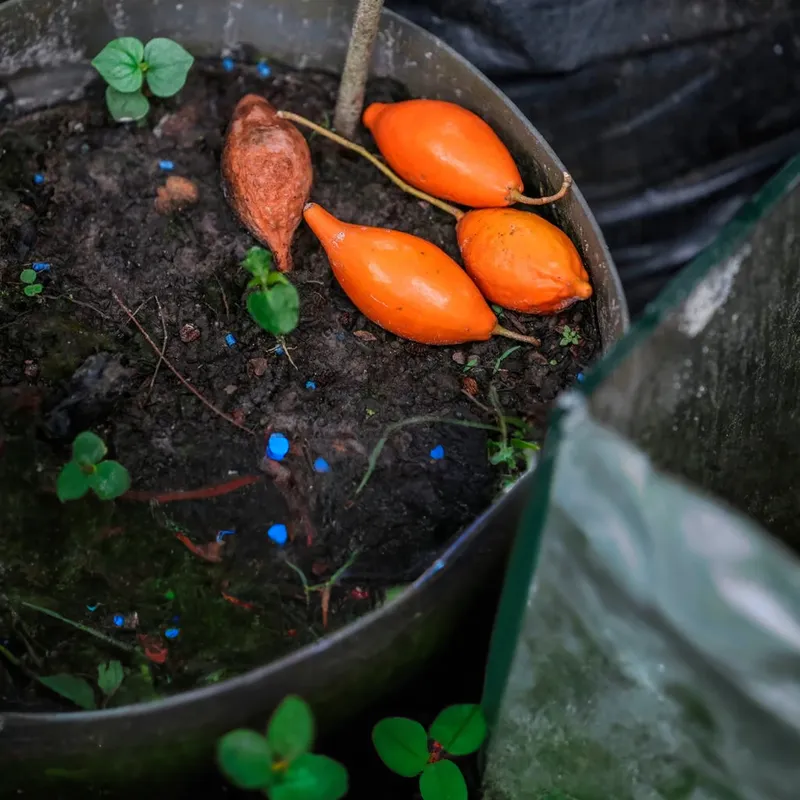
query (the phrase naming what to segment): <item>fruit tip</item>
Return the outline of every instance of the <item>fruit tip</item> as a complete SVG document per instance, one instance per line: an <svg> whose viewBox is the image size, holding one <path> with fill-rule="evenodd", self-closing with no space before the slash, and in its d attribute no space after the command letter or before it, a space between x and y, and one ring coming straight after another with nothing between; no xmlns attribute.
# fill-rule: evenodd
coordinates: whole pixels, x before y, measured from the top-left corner
<svg viewBox="0 0 800 800"><path fill-rule="evenodd" d="M381 111L385 106L387 104L375 102L369 105L364 112L362 116L363 125L369 129L371 129Z"/></svg>

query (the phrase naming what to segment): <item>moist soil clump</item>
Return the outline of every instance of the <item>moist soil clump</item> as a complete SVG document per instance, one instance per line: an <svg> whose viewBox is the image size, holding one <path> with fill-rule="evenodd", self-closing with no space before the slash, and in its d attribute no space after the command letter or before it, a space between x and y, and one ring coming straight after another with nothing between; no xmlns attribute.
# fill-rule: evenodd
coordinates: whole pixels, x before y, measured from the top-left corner
<svg viewBox="0 0 800 800"><path fill-rule="evenodd" d="M536 442L551 402L589 363L600 346L592 306L584 302L553 318L503 314L502 325L542 339L539 349L501 339L455 347L429 347L398 339L364 319L341 291L313 234L302 225L293 244L294 281L301 300L300 325L280 343L255 325L243 304L248 276L239 264L253 242L222 196L219 165L225 130L235 104L247 92L263 93L273 104L327 125L332 117L337 77L276 67L267 81L249 66L230 73L209 64L196 66L179 97L155 103L148 125L116 125L108 118L99 81L84 99L8 121L0 134L0 643L0 710L75 709L33 677L67 673L91 683L98 705L117 705L206 684L264 664L341 626L383 601L385 591L416 578L514 475L514 463L489 463L498 432L446 424L409 424L390 434L363 492L354 493L388 424L426 415L496 426L498 413L516 418ZM414 232L459 257L451 218L394 188L374 167L317 135L309 137L314 169L313 199L341 220ZM55 479L76 434L88 428L101 436L132 477L132 492L111 503L88 497L62 505L54 494ZM124 668L125 679L109 699L96 686L98 665L117 659ZM368 101L405 100L404 88L385 80L369 86ZM281 463L263 459L272 432L284 433L292 448ZM126 316L115 293L187 382L181 383ZM20 270L41 263L39 296L23 295ZM285 525L289 541L281 545L267 534L274 525ZM190 385L229 419L223 418L188 389ZM577 344L564 340L564 325L580 337ZM92 635L92 630L118 641L122 648Z"/></svg>

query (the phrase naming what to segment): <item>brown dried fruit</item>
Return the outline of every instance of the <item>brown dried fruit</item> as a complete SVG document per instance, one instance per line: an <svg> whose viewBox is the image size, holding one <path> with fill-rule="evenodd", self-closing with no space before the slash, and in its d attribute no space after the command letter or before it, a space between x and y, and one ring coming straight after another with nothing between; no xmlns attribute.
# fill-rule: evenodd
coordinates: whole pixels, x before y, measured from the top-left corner
<svg viewBox="0 0 800 800"><path fill-rule="evenodd" d="M242 222L253 235L272 250L278 269L285 272L293 269L290 249L293 236L301 220L303 208L309 198L313 177L310 152L304 137L293 124L278 117L276 109L263 98L249 93L240 100L234 112L223 150L221 168L227 199Z"/></svg>
<svg viewBox="0 0 800 800"><path fill-rule="evenodd" d="M200 330L193 323L186 323L181 328L179 334L180 338L183 343L189 343L198 340L201 335Z"/></svg>
<svg viewBox="0 0 800 800"><path fill-rule="evenodd" d="M178 176L170 176L164 185L158 188L155 203L156 210L163 214L169 214L196 203L199 197L197 186L189 179Z"/></svg>
<svg viewBox="0 0 800 800"><path fill-rule="evenodd" d="M474 378L468 376L463 379L462 384L464 391L473 397L477 396L479 392L479 388L477 382Z"/></svg>
<svg viewBox="0 0 800 800"><path fill-rule="evenodd" d="M372 342L377 341L377 337L371 333L365 330L358 330L353 332L353 335L363 341L368 342Z"/></svg>

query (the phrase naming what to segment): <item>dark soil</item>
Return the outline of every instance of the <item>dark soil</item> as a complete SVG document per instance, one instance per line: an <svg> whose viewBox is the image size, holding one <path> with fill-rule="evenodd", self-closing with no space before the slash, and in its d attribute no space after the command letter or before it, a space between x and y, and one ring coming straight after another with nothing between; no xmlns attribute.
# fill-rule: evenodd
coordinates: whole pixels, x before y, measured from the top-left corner
<svg viewBox="0 0 800 800"><path fill-rule="evenodd" d="M301 324L286 340L292 362L249 317L243 303L247 275L238 265L253 241L228 208L220 188L219 159L227 121L237 100L248 91L263 92L274 104L322 122L331 118L337 79L329 75L276 68L266 81L252 67L232 73L196 67L179 98L154 104L149 126L117 125L108 120L99 83L86 99L8 122L0 134L0 645L0 709L71 708L29 677L67 672L93 679L99 662L118 657L131 671L112 705L195 686L260 665L325 634L320 590L305 595L297 568L318 586L356 555L331 592L328 631L341 626L379 603L385 589L412 580L432 562L447 542L491 503L508 471L488 464L486 431L447 425L410 426L392 435L363 494L353 495L385 426L417 415L434 415L493 424L488 387L495 386L503 412L526 420L540 439L548 406L595 355L598 339L591 306L584 303L555 318L503 316L504 325L542 337L541 350L521 346L497 364L514 343L501 339L459 347L427 347L395 338L361 317L332 278L324 253L309 230L301 226L294 244L294 280L301 297ZM343 220L413 231L458 256L451 218L391 186L371 165L313 136L314 199ZM61 505L52 489L75 434L91 427L132 474L134 496L106 503L90 498ZM27 606L27 601L134 646L142 634L168 648L166 663L141 670L130 655ZM160 346L167 336L166 355L182 375L218 408L258 433L251 437L201 404L162 363L154 382L157 357L110 295L114 290ZM199 187L199 203L171 216L156 212L153 198L170 173L189 178ZM267 432L283 431L292 441L286 482L276 483L261 470ZM258 481L210 499L148 501L148 494L217 486L250 474ZM24 297L18 272L37 261L50 262L39 298ZM181 532L197 545L213 543L220 530L235 530L223 540L221 564L195 556L174 534ZM369 100L401 100L404 89L384 81L370 86ZM282 549L265 535L270 525L286 523L293 539ZM560 330L565 323L580 333L580 345L562 347ZM185 344L178 333L189 323L201 336ZM331 465L328 474L316 473L311 464L321 455ZM465 378L484 407L484 411L462 393ZM174 161L173 173L159 169L162 158ZM115 628L114 614L126 615L126 628ZM428 455L439 444L446 452L440 461ZM179 628L178 638L163 639L167 628ZM8 656L21 660L24 670L9 665Z"/></svg>

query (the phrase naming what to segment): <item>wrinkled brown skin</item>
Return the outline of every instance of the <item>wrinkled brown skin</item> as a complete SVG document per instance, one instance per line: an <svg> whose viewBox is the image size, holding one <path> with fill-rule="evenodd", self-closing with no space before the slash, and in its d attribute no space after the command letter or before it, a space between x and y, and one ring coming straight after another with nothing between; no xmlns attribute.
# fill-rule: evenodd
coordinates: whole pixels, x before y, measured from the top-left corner
<svg viewBox="0 0 800 800"><path fill-rule="evenodd" d="M310 152L304 137L292 123L277 117L276 109L260 96L248 94L239 101L233 115L226 138L221 165L223 182L227 199L242 222L257 239L268 246L272 252L279 270L287 273L293 267L290 249L294 234L302 218L303 208L310 194L313 177Z"/></svg>

